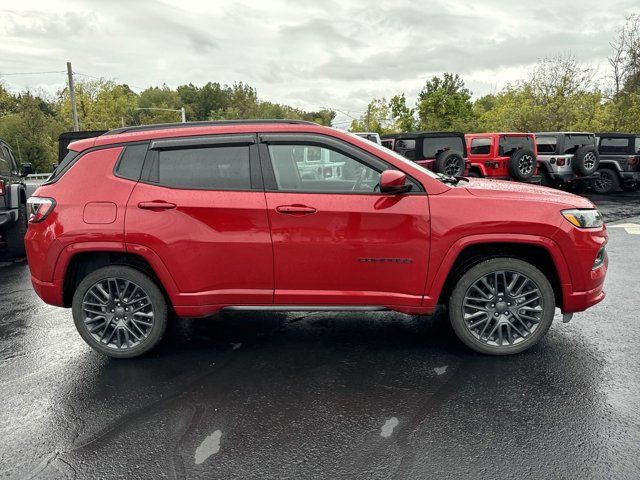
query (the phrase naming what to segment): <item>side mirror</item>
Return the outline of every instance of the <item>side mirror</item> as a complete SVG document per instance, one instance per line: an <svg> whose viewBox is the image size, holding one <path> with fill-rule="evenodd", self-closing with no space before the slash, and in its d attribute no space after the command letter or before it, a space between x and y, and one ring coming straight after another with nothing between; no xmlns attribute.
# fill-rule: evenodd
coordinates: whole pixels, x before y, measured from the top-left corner
<svg viewBox="0 0 640 480"><path fill-rule="evenodd" d="M28 175L33 173L33 168L31 163L22 163L21 166L21 174L24 178L25 177Z"/></svg>
<svg viewBox="0 0 640 480"><path fill-rule="evenodd" d="M397 170L387 170L382 173L380 179L380 189L381 193L393 195L405 193L411 191L412 185L406 183L406 174Z"/></svg>

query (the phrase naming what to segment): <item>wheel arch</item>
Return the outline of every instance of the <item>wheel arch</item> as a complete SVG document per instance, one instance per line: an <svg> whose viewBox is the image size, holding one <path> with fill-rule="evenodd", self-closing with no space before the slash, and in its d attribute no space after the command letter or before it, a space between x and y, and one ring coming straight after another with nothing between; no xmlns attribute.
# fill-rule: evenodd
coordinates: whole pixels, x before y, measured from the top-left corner
<svg viewBox="0 0 640 480"><path fill-rule="evenodd" d="M570 284L570 274L564 258L553 240L543 237L522 235L506 240L501 236L488 235L480 238L465 237L452 246L439 267L425 297L425 303L435 305L445 303L460 276L469 269L488 258L512 257L521 259L530 263L542 271L549 280L553 288L556 299L556 305L562 309L566 292L566 285Z"/></svg>

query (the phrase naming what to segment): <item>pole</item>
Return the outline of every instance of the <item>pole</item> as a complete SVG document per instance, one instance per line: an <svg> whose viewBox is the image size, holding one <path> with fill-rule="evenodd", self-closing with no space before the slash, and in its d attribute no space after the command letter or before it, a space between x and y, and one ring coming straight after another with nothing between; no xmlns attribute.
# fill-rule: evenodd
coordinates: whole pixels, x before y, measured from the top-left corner
<svg viewBox="0 0 640 480"><path fill-rule="evenodd" d="M367 107L366 118L366 131L369 132L370 130L370 103Z"/></svg>
<svg viewBox="0 0 640 480"><path fill-rule="evenodd" d="M181 117L182 123L186 123L186 115L185 108L183 107L181 107Z"/></svg>
<svg viewBox="0 0 640 480"><path fill-rule="evenodd" d="M75 97L74 83L72 67L71 62L67 62L68 84L69 82L70 99L72 111L73 119L74 131L79 131L79 125L76 106Z"/></svg>

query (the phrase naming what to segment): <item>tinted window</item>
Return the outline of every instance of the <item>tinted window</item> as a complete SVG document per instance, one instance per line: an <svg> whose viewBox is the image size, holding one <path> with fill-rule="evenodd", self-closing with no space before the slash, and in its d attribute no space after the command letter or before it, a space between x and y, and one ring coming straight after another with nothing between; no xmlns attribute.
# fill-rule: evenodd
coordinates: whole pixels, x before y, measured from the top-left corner
<svg viewBox="0 0 640 480"><path fill-rule="evenodd" d="M70 149L64 158L58 165L55 169L52 175L49 177L48 182L58 179L67 168L72 164L75 159L80 153L75 151L71 150Z"/></svg>
<svg viewBox="0 0 640 480"><path fill-rule="evenodd" d="M459 137L428 137L423 139L423 154L424 158L433 158L442 152L451 150L463 155L464 155L463 139Z"/></svg>
<svg viewBox="0 0 640 480"><path fill-rule="evenodd" d="M511 156L515 152L520 149L533 149L533 138L529 136L502 136L499 141L499 156Z"/></svg>
<svg viewBox="0 0 640 480"><path fill-rule="evenodd" d="M547 136L536 136L536 142L537 146L538 154L554 154L556 150L557 141L557 137Z"/></svg>
<svg viewBox="0 0 640 480"><path fill-rule="evenodd" d="M391 140L382 140L381 145L389 149L393 149L393 141Z"/></svg>
<svg viewBox="0 0 640 480"><path fill-rule="evenodd" d="M136 181L140 179L141 172L148 146L146 142L145 144L134 145L126 146L122 153L116 169L116 175L125 178Z"/></svg>
<svg viewBox="0 0 640 480"><path fill-rule="evenodd" d="M580 147L588 145L594 146L594 136L586 135L566 135L564 142L564 154L574 154Z"/></svg>
<svg viewBox="0 0 640 480"><path fill-rule="evenodd" d="M487 138L473 138L471 142L471 154L475 154L484 155L490 153L491 143L491 139Z"/></svg>
<svg viewBox="0 0 640 480"><path fill-rule="evenodd" d="M12 169L9 156L8 151L3 145L0 145L0 175L10 175Z"/></svg>
<svg viewBox="0 0 640 480"><path fill-rule="evenodd" d="M393 149L395 151L401 155L411 160L415 160L415 149L416 143L415 139L396 139Z"/></svg>
<svg viewBox="0 0 640 480"><path fill-rule="evenodd" d="M603 137L600 141L599 151L602 153L619 154L625 154L628 152L629 142L629 138L613 138Z"/></svg>
<svg viewBox="0 0 640 480"><path fill-rule="evenodd" d="M373 192L380 179L380 172L348 156L330 149L316 146L294 145L269 145L269 151L278 189L328 193Z"/></svg>
<svg viewBox="0 0 640 480"><path fill-rule="evenodd" d="M196 148L186 149L160 150L152 169L151 180L167 187L201 189L228 189L232 190L245 189L250 189L249 147L245 146Z"/></svg>

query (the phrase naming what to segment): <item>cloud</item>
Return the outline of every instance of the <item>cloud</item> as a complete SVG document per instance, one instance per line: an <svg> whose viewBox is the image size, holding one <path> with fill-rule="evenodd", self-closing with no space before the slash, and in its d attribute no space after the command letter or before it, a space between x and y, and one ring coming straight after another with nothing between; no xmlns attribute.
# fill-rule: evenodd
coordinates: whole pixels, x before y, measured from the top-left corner
<svg viewBox="0 0 640 480"><path fill-rule="evenodd" d="M109 78L141 88L151 85L220 82L245 81L256 87L261 98L308 108L328 106L352 113L363 109L372 96L391 96L404 91L411 102L428 77L448 71L460 74L477 96L500 88L519 79L538 59L570 51L582 62L605 67L610 42L627 14L640 11L636 0L615 0L609 3L593 0L517 2L506 0L485 0L464 5L443 0L382 0L374 4L365 0L278 0L255 2L244 0L184 0L149 0L142 2L85 0L81 2L23 0L0 12L0 72L51 71L64 70L66 61L72 61L75 70L92 76ZM0 76L0 80L13 89L44 88L54 92L64 85L64 73L39 76Z"/></svg>

